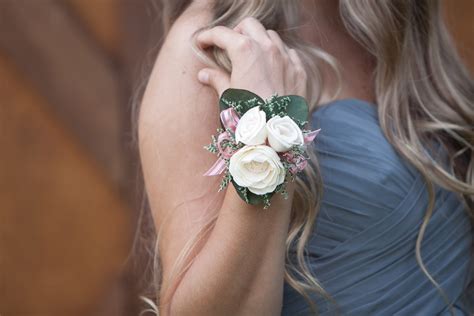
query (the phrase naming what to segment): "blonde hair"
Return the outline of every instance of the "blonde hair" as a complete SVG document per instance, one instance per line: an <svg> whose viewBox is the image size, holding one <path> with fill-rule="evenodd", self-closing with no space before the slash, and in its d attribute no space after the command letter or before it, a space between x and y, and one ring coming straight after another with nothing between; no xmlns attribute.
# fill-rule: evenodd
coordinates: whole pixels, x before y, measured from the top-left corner
<svg viewBox="0 0 474 316"><path fill-rule="evenodd" d="M474 218L474 164L473 159L474 127L474 86L469 74L459 58L441 17L439 1L427 0L409 0L405 1L385 0L339 0L339 9L341 18L348 32L376 58L374 77L377 107L381 127L387 139L400 154L417 168L425 180L429 195L428 207L416 241L415 255L420 268L438 290L452 311L452 307L446 295L424 265L420 253L421 242L435 206L434 185L439 185L458 194L470 216ZM320 49L302 41L297 35L300 2L296 1L274 0L245 1L241 0L218 0L212 6L213 20L205 27L195 31L194 36L203 30L218 25L233 27L246 16L256 17L266 28L276 30L288 46L298 50L307 69L310 112L319 105L325 87L322 72L318 65L324 63L334 70L333 74L339 79L337 60ZM319 211L323 185L316 154L309 150L310 165L298 179L292 209L290 226L286 242L286 255L285 280L307 300L312 310L317 313L317 307L310 298L310 293L314 292L337 304L324 290L309 268L305 257L306 245L310 237ZM172 275L176 283L192 263L191 253L199 248L199 244L212 229L219 214L214 212L203 226L201 231L186 244L175 264ZM191 0L162 0L162 19L165 35L176 18L190 5ZM154 281L151 287L154 293L149 294L158 305L166 299L159 297L161 280L158 248L159 232L152 251L154 260L153 269ZM232 66L226 52L213 47L213 59L202 55L194 42L193 49L205 63L231 71ZM429 154L428 147L435 139L447 152L450 159L448 171ZM291 254L294 248L296 252L296 262L292 262Z"/></svg>

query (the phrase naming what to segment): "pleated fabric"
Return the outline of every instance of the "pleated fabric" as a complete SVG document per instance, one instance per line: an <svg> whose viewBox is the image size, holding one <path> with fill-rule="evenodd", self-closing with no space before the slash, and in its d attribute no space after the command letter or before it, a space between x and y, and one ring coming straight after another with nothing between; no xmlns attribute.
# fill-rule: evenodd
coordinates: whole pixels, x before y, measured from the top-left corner
<svg viewBox="0 0 474 316"><path fill-rule="evenodd" d="M329 103L317 109L311 116L312 129L322 128L313 146L319 160L320 170L323 180L323 197L319 214L308 247L307 262L323 287L335 300L339 308L315 294L311 297L317 305L320 315L336 315L337 310L343 315L450 315L449 309L439 292L420 269L415 256L415 243L428 203L428 193L421 174L397 153L385 137L379 125L376 105L356 99L346 99ZM421 247L421 255L426 268L442 288L453 303L456 315L469 315L473 312L474 298L467 294L466 289L474 277L473 261L471 253L472 229L468 215L460 198L454 193L436 186L436 201L434 214L430 220ZM311 315L309 306L303 297L285 282L282 315Z"/></svg>

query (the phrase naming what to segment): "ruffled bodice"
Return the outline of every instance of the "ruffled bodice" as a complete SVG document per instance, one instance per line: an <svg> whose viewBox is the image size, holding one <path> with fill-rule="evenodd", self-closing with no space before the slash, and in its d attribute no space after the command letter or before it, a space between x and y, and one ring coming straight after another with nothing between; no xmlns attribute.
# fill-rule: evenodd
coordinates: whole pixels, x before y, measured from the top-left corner
<svg viewBox="0 0 474 316"><path fill-rule="evenodd" d="M449 311L438 291L424 274L417 263L415 255L415 241L428 204L428 195L422 175L397 153L385 137L379 125L376 106L361 100L347 99L326 104L312 113L312 129L322 128L313 146L319 160L320 170L323 179L323 197L315 228L308 246L308 260L311 268L323 287L337 302L343 315L449 315ZM466 315L474 299L466 294L467 285L473 278L471 255L472 232L469 218L459 197L452 192L436 187L436 202L434 214L430 220L421 247L423 260L427 269L454 303L457 315ZM282 315L309 315L310 308L303 297L285 282ZM333 306L320 297L313 295L321 315L335 315Z"/></svg>

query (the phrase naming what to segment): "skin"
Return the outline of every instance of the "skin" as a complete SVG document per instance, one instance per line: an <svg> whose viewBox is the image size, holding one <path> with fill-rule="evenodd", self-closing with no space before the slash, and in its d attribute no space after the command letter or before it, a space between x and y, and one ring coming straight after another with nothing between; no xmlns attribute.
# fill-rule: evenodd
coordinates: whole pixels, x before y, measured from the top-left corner
<svg viewBox="0 0 474 316"><path fill-rule="evenodd" d="M316 45L337 59L340 64L340 68L342 80L342 84L340 93L336 99L356 98L376 104L375 90L372 78L372 74L375 68L376 62L375 58L363 47L358 42L352 38L345 28L341 20L338 7L340 2L336 0L300 0L303 8L302 26L300 29L300 36L307 41ZM322 102L328 101L337 83L330 74L331 70L322 64L323 71L326 75L324 79L328 89L323 94Z"/></svg>
<svg viewBox="0 0 474 316"><path fill-rule="evenodd" d="M277 315L281 313L284 276L285 242L290 220L290 211L295 189L294 182L288 185L289 198L285 200L280 194L274 195L269 209L246 204L230 184L224 192L216 192L221 177L204 177L203 173L215 162L216 157L203 149L219 126L218 97L227 86L248 89L265 98L276 92L282 95L292 94L307 95L301 82L307 79L297 53L288 49L281 41L277 33L267 30L254 18L246 18L234 29L217 27L203 33L198 39L202 47L216 45L228 51L233 65L232 74L209 68L196 57L189 47L189 38L192 32L210 20L209 2L200 0L195 2L180 16L171 29L156 60L143 100L139 121L139 145L147 193L157 230L167 220L161 232L159 247L163 276L162 289L167 289L172 266L186 242L199 228L211 202L216 202L219 215L214 228L202 243L202 248L176 289L169 304L159 306L160 315Z"/></svg>

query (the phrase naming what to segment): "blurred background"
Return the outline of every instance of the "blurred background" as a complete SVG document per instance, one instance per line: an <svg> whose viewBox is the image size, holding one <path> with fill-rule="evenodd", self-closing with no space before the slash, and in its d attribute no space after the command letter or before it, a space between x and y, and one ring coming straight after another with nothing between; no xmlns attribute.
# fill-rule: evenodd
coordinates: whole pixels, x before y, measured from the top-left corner
<svg viewBox="0 0 474 316"><path fill-rule="evenodd" d="M160 8L155 0L0 0L0 316L37 315L107 315L126 316L139 314L138 287L126 261L130 253L140 207L137 156L133 149L131 127L131 107L134 95L145 80L158 50L162 32L158 16ZM444 12L449 26L467 66L474 70L474 0L443 0Z"/></svg>

